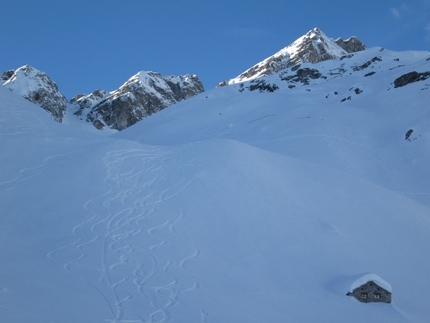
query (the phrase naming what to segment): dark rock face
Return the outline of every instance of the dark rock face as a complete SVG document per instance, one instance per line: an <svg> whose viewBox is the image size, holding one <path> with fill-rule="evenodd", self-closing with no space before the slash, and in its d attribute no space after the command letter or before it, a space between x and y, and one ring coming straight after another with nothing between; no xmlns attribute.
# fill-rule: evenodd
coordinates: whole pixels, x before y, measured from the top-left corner
<svg viewBox="0 0 430 323"><path fill-rule="evenodd" d="M395 88L402 87L409 84L416 82L425 80L429 78L430 76L430 72L423 72L419 73L419 72L414 71L405 74L401 76L394 80L394 86Z"/></svg>
<svg viewBox="0 0 430 323"><path fill-rule="evenodd" d="M279 89L279 87L275 84L269 84L264 81L264 80L254 80L250 82L249 90L252 91L258 90L260 92L273 92Z"/></svg>
<svg viewBox="0 0 430 323"><path fill-rule="evenodd" d="M38 105L50 113L55 120L61 123L67 106L67 100L58 90L57 86L46 73L40 71L28 65L25 65L12 73L8 71L2 74L2 79L7 81L3 85L13 91L18 93L28 100Z"/></svg>
<svg viewBox="0 0 430 323"><path fill-rule="evenodd" d="M91 122L98 130L107 126L113 129L122 130L134 124L152 114L178 102L189 98L204 91L203 85L196 75L192 75L163 77L161 74L153 72L140 72L134 76L118 89L109 93L99 90L94 92L88 96L79 96L74 98L71 103L78 105L78 110L74 113L79 116L86 115L86 121Z"/></svg>
<svg viewBox="0 0 430 323"><path fill-rule="evenodd" d="M336 39L336 44L347 52L349 53L353 53L365 50L366 46L356 37L350 37L349 39L345 40L344 40L340 38Z"/></svg>
<svg viewBox="0 0 430 323"><path fill-rule="evenodd" d="M6 81L10 79L13 75L14 74L14 70L9 70L1 74L1 76L0 76L2 80Z"/></svg>
<svg viewBox="0 0 430 323"><path fill-rule="evenodd" d="M296 71L295 75L281 76L281 80L289 82L300 82L308 86L310 79L317 79L322 77L322 73L321 73L316 69L308 68L304 68L294 69L293 67L292 71Z"/></svg>
<svg viewBox="0 0 430 323"><path fill-rule="evenodd" d="M42 88L37 91L34 91L28 94L25 98L34 103L40 106L51 114L56 121L62 122L66 108L67 104L67 100L59 92L47 90L46 88Z"/></svg>

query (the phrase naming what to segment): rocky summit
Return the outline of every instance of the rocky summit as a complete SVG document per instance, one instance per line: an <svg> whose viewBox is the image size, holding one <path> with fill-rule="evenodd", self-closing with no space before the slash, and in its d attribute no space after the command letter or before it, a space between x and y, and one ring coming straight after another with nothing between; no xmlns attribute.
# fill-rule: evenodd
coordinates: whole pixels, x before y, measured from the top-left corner
<svg viewBox="0 0 430 323"><path fill-rule="evenodd" d="M254 79L259 77L271 75L293 66L303 63L315 63L327 60L340 58L350 53L364 50L367 47L356 37L351 37L346 40L339 38L336 41L328 37L318 28L314 28L307 33L273 55L253 66L236 77L228 81L221 82L219 86L234 84Z"/></svg>

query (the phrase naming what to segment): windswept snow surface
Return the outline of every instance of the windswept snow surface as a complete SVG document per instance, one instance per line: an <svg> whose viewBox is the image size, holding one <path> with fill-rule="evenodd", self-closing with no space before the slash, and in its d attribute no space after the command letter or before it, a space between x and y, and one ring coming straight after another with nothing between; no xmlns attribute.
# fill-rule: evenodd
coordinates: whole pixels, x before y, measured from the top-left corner
<svg viewBox="0 0 430 323"><path fill-rule="evenodd" d="M405 71L393 70L389 76L360 85L363 76L352 75L332 80L330 87L323 80L293 89L282 88L274 93L238 92L239 87L225 87L209 91L157 113L132 127L109 137L78 131L71 125L56 124L44 111L0 86L0 148L2 152L0 174L0 320L6 322L101 322L135 323L150 322L355 322L370 321L393 322L427 322L429 317L428 294L430 287L430 179L428 91L423 89L425 81L389 91L390 83ZM384 278L393 288L392 304L363 304L346 295L353 283L369 271ZM354 84L364 92L343 103L338 103ZM405 131L414 128L413 141L405 140ZM367 61L367 57L359 56L356 63ZM381 69L389 70L391 66L380 63ZM317 67L329 69L331 62Z"/></svg>

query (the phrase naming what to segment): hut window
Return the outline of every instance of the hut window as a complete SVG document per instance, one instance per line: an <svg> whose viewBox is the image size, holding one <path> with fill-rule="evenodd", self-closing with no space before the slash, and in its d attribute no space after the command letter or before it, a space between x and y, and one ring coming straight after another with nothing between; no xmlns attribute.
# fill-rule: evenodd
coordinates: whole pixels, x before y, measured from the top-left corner
<svg viewBox="0 0 430 323"><path fill-rule="evenodd" d="M361 293L361 298L367 298L368 297L368 293L364 292Z"/></svg>
<svg viewBox="0 0 430 323"><path fill-rule="evenodd" d="M375 299L381 299L382 297L383 296L379 293L375 293L374 296Z"/></svg>

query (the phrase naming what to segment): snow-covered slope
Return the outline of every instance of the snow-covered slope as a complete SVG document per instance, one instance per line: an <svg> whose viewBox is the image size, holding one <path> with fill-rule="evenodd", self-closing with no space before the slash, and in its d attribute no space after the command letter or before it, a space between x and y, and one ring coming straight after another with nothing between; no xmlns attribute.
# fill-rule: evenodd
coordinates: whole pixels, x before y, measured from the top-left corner
<svg viewBox="0 0 430 323"><path fill-rule="evenodd" d="M108 137L79 131L73 126L53 122L45 112L4 87L0 87L0 148L2 152L0 174L0 320L10 322L207 322L338 322L343 321L426 322L430 316L428 301L430 261L430 136L428 111L430 63L427 52L395 52L374 48L343 58L305 65L257 80L211 90L158 112L129 128ZM392 291L392 304L363 304L345 294L364 277L380 277Z"/></svg>
<svg viewBox="0 0 430 323"><path fill-rule="evenodd" d="M271 76L227 87L222 91L213 91L194 99L194 108L185 103L177 105L177 109L156 115L149 121L127 130L122 136L129 135L151 144L177 143L182 144L190 140L199 141L215 137L239 140L267 150L318 163L367 178L419 199L428 200L428 195L419 191L427 187L428 178L421 175L426 172L426 164L430 155L428 143L429 136L427 104L430 81L424 80L407 84L401 87L395 87L395 82L414 70L419 76L430 70L429 52L395 52L378 48L372 48L341 60L332 60L315 64L302 64L299 69L292 68ZM414 192L407 190L412 183L421 187ZM399 171L387 171L396 165L402 165ZM178 120L187 121L187 127L182 127ZM405 141L408 130L412 130L411 136Z"/></svg>
<svg viewBox="0 0 430 323"><path fill-rule="evenodd" d="M352 37L346 40L339 38L336 40L331 39L322 31L318 27L313 29L273 55L258 63L242 73L238 76L226 82L221 82L220 85L235 84L251 80L276 73L286 68L303 63L315 63L331 59L341 58L349 53L364 50L365 46L356 37Z"/></svg>

